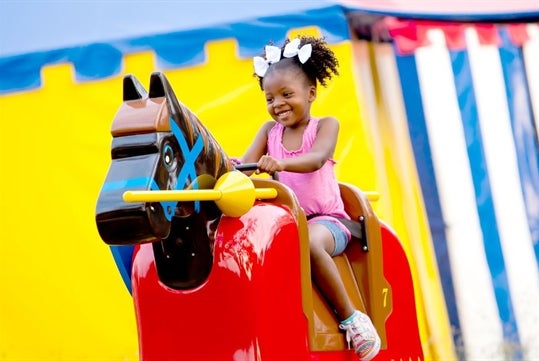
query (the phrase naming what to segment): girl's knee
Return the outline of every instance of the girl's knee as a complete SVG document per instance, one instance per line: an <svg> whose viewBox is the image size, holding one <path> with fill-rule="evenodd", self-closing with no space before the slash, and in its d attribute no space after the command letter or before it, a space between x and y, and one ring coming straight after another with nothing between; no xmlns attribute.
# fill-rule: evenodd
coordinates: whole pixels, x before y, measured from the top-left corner
<svg viewBox="0 0 539 361"><path fill-rule="evenodd" d="M335 246L333 238L331 234L325 236L322 231L321 234L310 234L309 238L309 242L310 250L311 255L319 255L324 253L331 254Z"/></svg>
<svg viewBox="0 0 539 361"><path fill-rule="evenodd" d="M323 253L328 253L324 244L325 243L319 240L310 240L310 244L309 242L310 248L310 254L313 255L319 255Z"/></svg>

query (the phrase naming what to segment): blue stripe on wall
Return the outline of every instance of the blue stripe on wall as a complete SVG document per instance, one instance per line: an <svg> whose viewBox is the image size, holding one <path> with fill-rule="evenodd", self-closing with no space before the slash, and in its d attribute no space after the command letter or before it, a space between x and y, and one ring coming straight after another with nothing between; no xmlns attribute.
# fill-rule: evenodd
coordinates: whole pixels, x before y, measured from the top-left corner
<svg viewBox="0 0 539 361"><path fill-rule="evenodd" d="M343 6L335 5L303 11L300 13L266 17L244 22L149 36L145 36L102 43L96 43L73 47L0 58L0 94L33 89L41 85L41 70L43 66L66 62L74 63L76 81L98 80L120 73L122 60L125 54L152 50L156 53L158 66L161 70L172 69L196 65L205 61L205 42L233 38L237 40L239 47L239 57L246 58L261 54L264 46L270 41L280 44L285 38L290 29L317 25L328 43L332 44L350 39L348 24Z"/></svg>
<svg viewBox="0 0 539 361"><path fill-rule="evenodd" d="M499 50L501 58L513 134L517 155L519 173L529 226L534 246L535 257L539 265L539 149L529 97L529 91L521 48L517 48L510 40L507 29L500 29L500 36L503 42ZM538 66L534 64L529 66Z"/></svg>
<svg viewBox="0 0 539 361"><path fill-rule="evenodd" d="M460 328L455 295L444 224L433 165L424 113L417 69L414 55L395 55L401 83L401 87L412 145L427 214L443 290L449 318L452 327L459 330ZM455 344L460 343L458 334L454 334Z"/></svg>
<svg viewBox="0 0 539 361"><path fill-rule="evenodd" d="M503 322L503 333L504 339L508 344L516 346L520 345L515 317L509 289L503 254L495 213L485 156L485 152L482 143L482 136L478 117L471 70L467 53L463 51L450 51L450 55L461 116L467 146L467 150L473 182L479 219L482 232L485 251L500 317ZM522 359L522 354L519 346L507 351L513 351L517 354L511 355L510 359Z"/></svg>

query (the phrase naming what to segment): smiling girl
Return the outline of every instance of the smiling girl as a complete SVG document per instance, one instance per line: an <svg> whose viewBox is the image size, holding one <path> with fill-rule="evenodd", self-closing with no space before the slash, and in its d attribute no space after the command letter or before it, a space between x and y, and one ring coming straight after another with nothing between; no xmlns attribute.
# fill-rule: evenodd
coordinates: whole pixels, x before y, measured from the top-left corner
<svg viewBox="0 0 539 361"><path fill-rule="evenodd" d="M287 39L282 47L266 45L264 56L254 58L255 73L265 97L268 112L272 119L263 124L249 148L239 162L244 163L257 162L257 172L274 173L279 171L279 180L294 191L308 219L311 270L314 281L334 309L340 322L339 328L346 332L347 342L351 341L360 360L370 360L378 354L380 347L380 339L369 317L355 308L351 303L332 257L343 253L351 237L350 231L336 218L350 219L344 209L334 169L335 162L333 158L339 131L339 121L333 117L312 117L311 106L317 96L317 83L325 87L333 75L338 75L338 60L322 38L302 36L291 41Z"/></svg>

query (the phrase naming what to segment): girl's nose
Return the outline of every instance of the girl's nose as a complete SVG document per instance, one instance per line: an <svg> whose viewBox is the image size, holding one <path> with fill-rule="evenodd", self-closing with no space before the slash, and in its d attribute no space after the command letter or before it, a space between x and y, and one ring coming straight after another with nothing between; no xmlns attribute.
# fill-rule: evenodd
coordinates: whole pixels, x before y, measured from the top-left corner
<svg viewBox="0 0 539 361"><path fill-rule="evenodd" d="M275 98L273 103L274 107L277 107L284 103L282 98L278 97Z"/></svg>

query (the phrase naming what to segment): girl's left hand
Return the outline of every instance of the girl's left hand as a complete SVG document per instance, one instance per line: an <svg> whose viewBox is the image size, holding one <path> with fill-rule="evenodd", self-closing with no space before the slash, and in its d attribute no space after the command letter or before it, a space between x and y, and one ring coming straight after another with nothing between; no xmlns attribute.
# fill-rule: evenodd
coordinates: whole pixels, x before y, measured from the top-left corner
<svg viewBox="0 0 539 361"><path fill-rule="evenodd" d="M276 172L279 172L285 170L281 161L268 155L263 155L259 160L257 164L259 169L255 172L258 173L267 173L271 175L272 175Z"/></svg>

